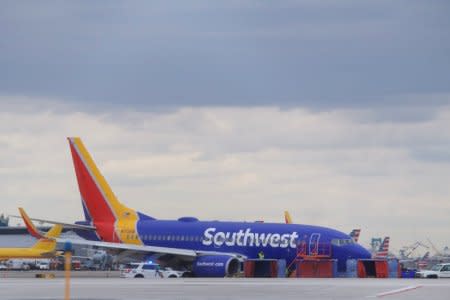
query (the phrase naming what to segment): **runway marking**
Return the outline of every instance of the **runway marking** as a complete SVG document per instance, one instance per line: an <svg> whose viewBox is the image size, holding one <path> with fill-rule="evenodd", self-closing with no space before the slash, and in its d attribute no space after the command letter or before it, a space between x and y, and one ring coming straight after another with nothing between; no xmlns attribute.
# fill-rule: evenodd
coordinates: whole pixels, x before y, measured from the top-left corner
<svg viewBox="0 0 450 300"><path fill-rule="evenodd" d="M377 298L380 298L388 296L395 295L402 293L404 293L410 291L415 290L422 287L422 285L419 285L415 286L410 286L398 289L385 292L377 294L376 295Z"/></svg>

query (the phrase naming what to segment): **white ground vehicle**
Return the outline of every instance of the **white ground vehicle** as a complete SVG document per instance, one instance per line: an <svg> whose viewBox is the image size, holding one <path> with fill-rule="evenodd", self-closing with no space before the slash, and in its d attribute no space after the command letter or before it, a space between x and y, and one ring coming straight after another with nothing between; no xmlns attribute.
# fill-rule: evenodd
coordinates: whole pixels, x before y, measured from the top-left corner
<svg viewBox="0 0 450 300"><path fill-rule="evenodd" d="M12 260L8 260L7 263L8 269L13 270L30 270L30 265L29 265L27 260L15 259L10 259Z"/></svg>
<svg viewBox="0 0 450 300"><path fill-rule="evenodd" d="M416 277L425 278L450 278L450 263L441 263L443 264L438 264L433 266L430 270L423 270L416 273Z"/></svg>
<svg viewBox="0 0 450 300"><path fill-rule="evenodd" d="M50 263L46 262L41 262L39 265L39 270L49 270L50 268Z"/></svg>
<svg viewBox="0 0 450 300"><path fill-rule="evenodd" d="M121 272L120 277L125 278L148 278L152 279L169 278L177 278L182 277L184 272L180 271L176 271L169 268L162 268L159 264L149 263L132 263L126 265Z"/></svg>

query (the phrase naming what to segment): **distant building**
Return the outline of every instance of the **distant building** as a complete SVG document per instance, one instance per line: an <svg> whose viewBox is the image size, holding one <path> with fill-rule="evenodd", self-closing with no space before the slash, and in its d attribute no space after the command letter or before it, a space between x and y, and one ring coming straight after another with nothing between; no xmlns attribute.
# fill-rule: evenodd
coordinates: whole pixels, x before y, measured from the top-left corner
<svg viewBox="0 0 450 300"><path fill-rule="evenodd" d="M9 218L5 218L3 214L1 214L0 217L0 227L7 227L9 222Z"/></svg>

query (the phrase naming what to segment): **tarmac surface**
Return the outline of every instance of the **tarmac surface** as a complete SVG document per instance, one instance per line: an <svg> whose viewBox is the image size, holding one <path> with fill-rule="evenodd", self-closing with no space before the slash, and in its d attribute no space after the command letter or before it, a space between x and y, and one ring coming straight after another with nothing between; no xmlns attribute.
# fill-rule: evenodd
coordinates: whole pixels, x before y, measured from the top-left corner
<svg viewBox="0 0 450 300"><path fill-rule="evenodd" d="M92 278L72 278L71 283L71 300L78 300L172 299L318 299L362 299L375 298L398 299L450 299L450 279L423 280L419 279L346 279L342 278L332 279L247 279L243 278L223 279L152 279ZM60 278L50 279L26 278L0 278L0 300L49 300L64 299L64 279Z"/></svg>

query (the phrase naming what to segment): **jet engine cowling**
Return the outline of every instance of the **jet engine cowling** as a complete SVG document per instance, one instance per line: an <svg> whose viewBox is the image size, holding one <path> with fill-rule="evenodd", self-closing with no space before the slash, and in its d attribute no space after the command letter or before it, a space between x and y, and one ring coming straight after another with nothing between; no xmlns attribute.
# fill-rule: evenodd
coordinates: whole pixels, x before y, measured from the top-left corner
<svg viewBox="0 0 450 300"><path fill-rule="evenodd" d="M239 272L240 268L240 264L239 260L235 257L230 255L204 255L196 258L193 264L192 272L195 277L225 277L232 276Z"/></svg>

